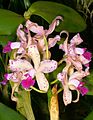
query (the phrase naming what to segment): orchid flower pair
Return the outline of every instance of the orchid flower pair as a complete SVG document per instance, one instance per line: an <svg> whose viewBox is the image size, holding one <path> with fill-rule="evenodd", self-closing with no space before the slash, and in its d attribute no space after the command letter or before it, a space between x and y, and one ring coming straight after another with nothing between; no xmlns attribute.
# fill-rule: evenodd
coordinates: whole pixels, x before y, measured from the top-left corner
<svg viewBox="0 0 93 120"><path fill-rule="evenodd" d="M58 47L63 50L65 52L64 54L63 61L67 62L65 67L62 71L62 72L57 75L57 79L61 81L64 89L63 94L63 100L65 105L67 105L71 103L72 102L77 102L79 99L79 94L85 95L88 91L89 90L85 87L84 86L84 82L82 82L82 80L85 76L89 75L89 62L91 61L91 57L92 57L91 53L86 50L86 48L80 48L76 46L79 45L82 41L83 43L83 41L80 36L79 34L75 35L70 41L70 43L68 43L68 35L67 33L67 37L63 44L62 44ZM70 92L74 90L78 91L77 92L77 98L76 100L72 100L72 92Z"/></svg>

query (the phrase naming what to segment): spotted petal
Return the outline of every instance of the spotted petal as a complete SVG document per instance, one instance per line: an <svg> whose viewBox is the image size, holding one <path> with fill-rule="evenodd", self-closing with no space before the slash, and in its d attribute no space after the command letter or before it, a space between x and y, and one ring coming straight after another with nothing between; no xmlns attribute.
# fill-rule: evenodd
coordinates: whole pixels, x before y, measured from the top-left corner
<svg viewBox="0 0 93 120"><path fill-rule="evenodd" d="M66 106L72 102L72 93L71 92L68 88L64 88L63 97L63 101L65 105Z"/></svg>
<svg viewBox="0 0 93 120"><path fill-rule="evenodd" d="M74 87L77 88L79 85L80 84L80 81L76 79L73 79L69 81L68 85L69 85L69 87L72 91ZM75 86L73 87L73 86Z"/></svg>
<svg viewBox="0 0 93 120"><path fill-rule="evenodd" d="M25 33L20 29L23 29L23 25L21 24L20 24L17 30L17 35L20 41L21 39L22 42L26 42L26 40Z"/></svg>
<svg viewBox="0 0 93 120"><path fill-rule="evenodd" d="M21 43L19 42L12 42L11 45L11 49L21 48L20 47Z"/></svg>
<svg viewBox="0 0 93 120"><path fill-rule="evenodd" d="M84 48L80 48L76 47L75 49L75 53L81 55L85 52L85 49Z"/></svg>
<svg viewBox="0 0 93 120"><path fill-rule="evenodd" d="M40 72L37 72L36 75L36 79L40 90L42 90L46 92L47 92L48 88L49 88L49 84L44 74Z"/></svg>
<svg viewBox="0 0 93 120"><path fill-rule="evenodd" d="M75 69L79 70L80 71L81 71L83 67L82 68L82 63L80 61L76 61L71 58L69 58L70 62L74 65Z"/></svg>
<svg viewBox="0 0 93 120"><path fill-rule="evenodd" d="M40 60L40 55L38 49L36 45L31 45L28 49L28 54L31 58L34 64L35 69L37 70L38 66L39 68Z"/></svg>
<svg viewBox="0 0 93 120"><path fill-rule="evenodd" d="M31 63L26 60L19 59L17 60L9 60L9 64L10 70L15 71L25 71L29 70L33 68L31 64L29 64Z"/></svg>
<svg viewBox="0 0 93 120"><path fill-rule="evenodd" d="M39 66L38 71L40 71L44 73L49 73L53 71L57 68L57 62L53 60L45 60L40 63L40 68Z"/></svg>
<svg viewBox="0 0 93 120"><path fill-rule="evenodd" d="M57 16L52 22L49 27L50 28L46 31L46 35L48 35L52 33L54 31L55 27L59 25L59 21L62 20L63 20L61 16Z"/></svg>
<svg viewBox="0 0 93 120"><path fill-rule="evenodd" d="M34 33L38 33L36 34L40 35L44 34L44 31L43 26L40 26L36 23L34 23L29 20L26 22L26 27L31 31Z"/></svg>
<svg viewBox="0 0 93 120"><path fill-rule="evenodd" d="M81 39L79 32L78 34L77 34L71 39L70 43L76 45L78 45L84 41Z"/></svg>
<svg viewBox="0 0 93 120"><path fill-rule="evenodd" d="M49 46L48 44L49 48L50 48L55 46L58 40L59 41L60 41L60 37L61 36L57 35L53 38L49 38L48 42Z"/></svg>
<svg viewBox="0 0 93 120"><path fill-rule="evenodd" d="M82 63L84 65L88 64L91 60L86 59L82 54L80 57L79 55L79 59Z"/></svg>
<svg viewBox="0 0 93 120"><path fill-rule="evenodd" d="M85 71L81 71L79 72L77 71L75 72L70 76L69 81L73 80L74 79L81 80L81 79L89 74L89 72L87 71L83 72Z"/></svg>

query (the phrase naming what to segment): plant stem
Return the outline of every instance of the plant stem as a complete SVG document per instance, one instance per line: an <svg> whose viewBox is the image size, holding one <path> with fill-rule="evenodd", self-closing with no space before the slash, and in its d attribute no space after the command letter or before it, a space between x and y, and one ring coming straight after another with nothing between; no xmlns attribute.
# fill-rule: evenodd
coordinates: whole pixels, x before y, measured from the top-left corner
<svg viewBox="0 0 93 120"><path fill-rule="evenodd" d="M53 86L55 87L52 88L52 94L54 94L51 98L49 110L50 112L50 120L59 120L59 110L58 99L58 95L56 94L57 90L57 84Z"/></svg>

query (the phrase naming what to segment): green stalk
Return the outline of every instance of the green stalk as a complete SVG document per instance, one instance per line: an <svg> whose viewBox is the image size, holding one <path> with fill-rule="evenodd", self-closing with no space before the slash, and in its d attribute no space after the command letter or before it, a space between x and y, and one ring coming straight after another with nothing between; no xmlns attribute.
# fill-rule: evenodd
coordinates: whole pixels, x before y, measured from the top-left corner
<svg viewBox="0 0 93 120"><path fill-rule="evenodd" d="M36 91L36 92L43 93L47 93L45 91L39 90L36 88L32 86L30 88Z"/></svg>
<svg viewBox="0 0 93 120"><path fill-rule="evenodd" d="M46 47L46 58L49 59L48 48L48 43L46 37L44 35L44 40Z"/></svg>

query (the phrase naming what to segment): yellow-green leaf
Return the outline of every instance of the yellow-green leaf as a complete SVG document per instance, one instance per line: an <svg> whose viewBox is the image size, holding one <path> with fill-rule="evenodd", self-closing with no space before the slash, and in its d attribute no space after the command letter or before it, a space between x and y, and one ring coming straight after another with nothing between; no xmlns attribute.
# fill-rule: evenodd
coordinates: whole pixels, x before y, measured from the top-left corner
<svg viewBox="0 0 93 120"><path fill-rule="evenodd" d="M43 18L48 22L51 23L53 19L57 16L62 16L64 20L63 22L60 22L62 23L58 26L57 31L66 30L70 32L78 32L83 31L86 27L86 23L85 23L83 18L73 9L65 5L54 2L44 1L36 1L38 2L34 2L25 14L24 13L25 18L30 18L31 15L37 15Z"/></svg>
<svg viewBox="0 0 93 120"><path fill-rule="evenodd" d="M15 32L19 24L23 22L24 20L24 18L20 15L8 10L2 9L0 9L0 35L10 35Z"/></svg>

